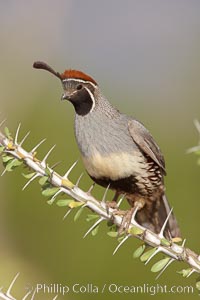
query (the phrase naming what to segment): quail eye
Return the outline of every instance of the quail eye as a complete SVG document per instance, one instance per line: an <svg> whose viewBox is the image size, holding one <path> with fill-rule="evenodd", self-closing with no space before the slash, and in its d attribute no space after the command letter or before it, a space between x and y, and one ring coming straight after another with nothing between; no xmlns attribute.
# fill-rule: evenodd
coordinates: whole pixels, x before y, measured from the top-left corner
<svg viewBox="0 0 200 300"><path fill-rule="evenodd" d="M78 85L77 85L76 89L79 90L81 90L83 86L80 84Z"/></svg>

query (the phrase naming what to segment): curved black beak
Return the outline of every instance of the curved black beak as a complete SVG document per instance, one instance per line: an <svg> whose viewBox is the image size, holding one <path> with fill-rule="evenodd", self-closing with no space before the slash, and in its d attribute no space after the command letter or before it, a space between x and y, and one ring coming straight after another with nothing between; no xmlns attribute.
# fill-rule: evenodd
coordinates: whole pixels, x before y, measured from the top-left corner
<svg viewBox="0 0 200 300"><path fill-rule="evenodd" d="M62 102L64 100L70 100L71 98L70 92L69 94L66 90L61 97Z"/></svg>

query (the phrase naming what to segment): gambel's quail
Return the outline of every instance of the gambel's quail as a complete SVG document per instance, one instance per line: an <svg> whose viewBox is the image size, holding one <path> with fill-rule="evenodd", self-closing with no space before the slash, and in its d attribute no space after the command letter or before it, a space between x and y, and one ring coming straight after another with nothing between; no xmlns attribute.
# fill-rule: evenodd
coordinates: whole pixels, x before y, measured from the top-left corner
<svg viewBox="0 0 200 300"><path fill-rule="evenodd" d="M120 112L114 107L110 103L102 94L98 85L94 79L80 71L74 70L67 70L61 74L55 71L45 63L41 62L35 62L33 67L46 70L58 77L61 81L63 86L64 92L62 99L67 100L73 104L75 111L75 134L77 142L86 170L94 182L104 187L108 186L116 192L115 200L119 194L124 194L133 211L135 207L140 207L136 215L136 220L142 225L158 234L170 211L170 207L166 197L163 177L166 175L164 158L160 150L149 131L137 120ZM179 226L173 213L169 216L168 225L164 231L167 236L176 237L180 236Z"/></svg>

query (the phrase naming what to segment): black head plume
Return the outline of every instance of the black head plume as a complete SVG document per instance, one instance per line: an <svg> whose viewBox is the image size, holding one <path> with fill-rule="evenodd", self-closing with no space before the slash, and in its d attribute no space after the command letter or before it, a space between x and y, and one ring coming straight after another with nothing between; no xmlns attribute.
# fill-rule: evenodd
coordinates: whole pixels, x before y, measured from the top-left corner
<svg viewBox="0 0 200 300"><path fill-rule="evenodd" d="M46 70L48 71L57 77L61 80L62 80L61 74L58 72L57 72L50 67L49 65L44 62L38 61L37 61L33 63L33 68Z"/></svg>

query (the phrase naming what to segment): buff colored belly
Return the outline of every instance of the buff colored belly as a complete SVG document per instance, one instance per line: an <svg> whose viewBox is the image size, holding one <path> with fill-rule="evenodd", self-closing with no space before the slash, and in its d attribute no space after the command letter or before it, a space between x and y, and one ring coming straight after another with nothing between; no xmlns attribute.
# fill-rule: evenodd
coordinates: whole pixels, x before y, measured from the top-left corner
<svg viewBox="0 0 200 300"><path fill-rule="evenodd" d="M121 153L112 153L106 156L102 156L96 149L91 157L82 157L85 166L87 171L91 177L100 178L108 178L112 180L117 180L123 178L129 177L131 175L137 176L142 174L145 178L144 164L145 164L143 157L138 155L138 153L134 153L132 154L123 152Z"/></svg>

